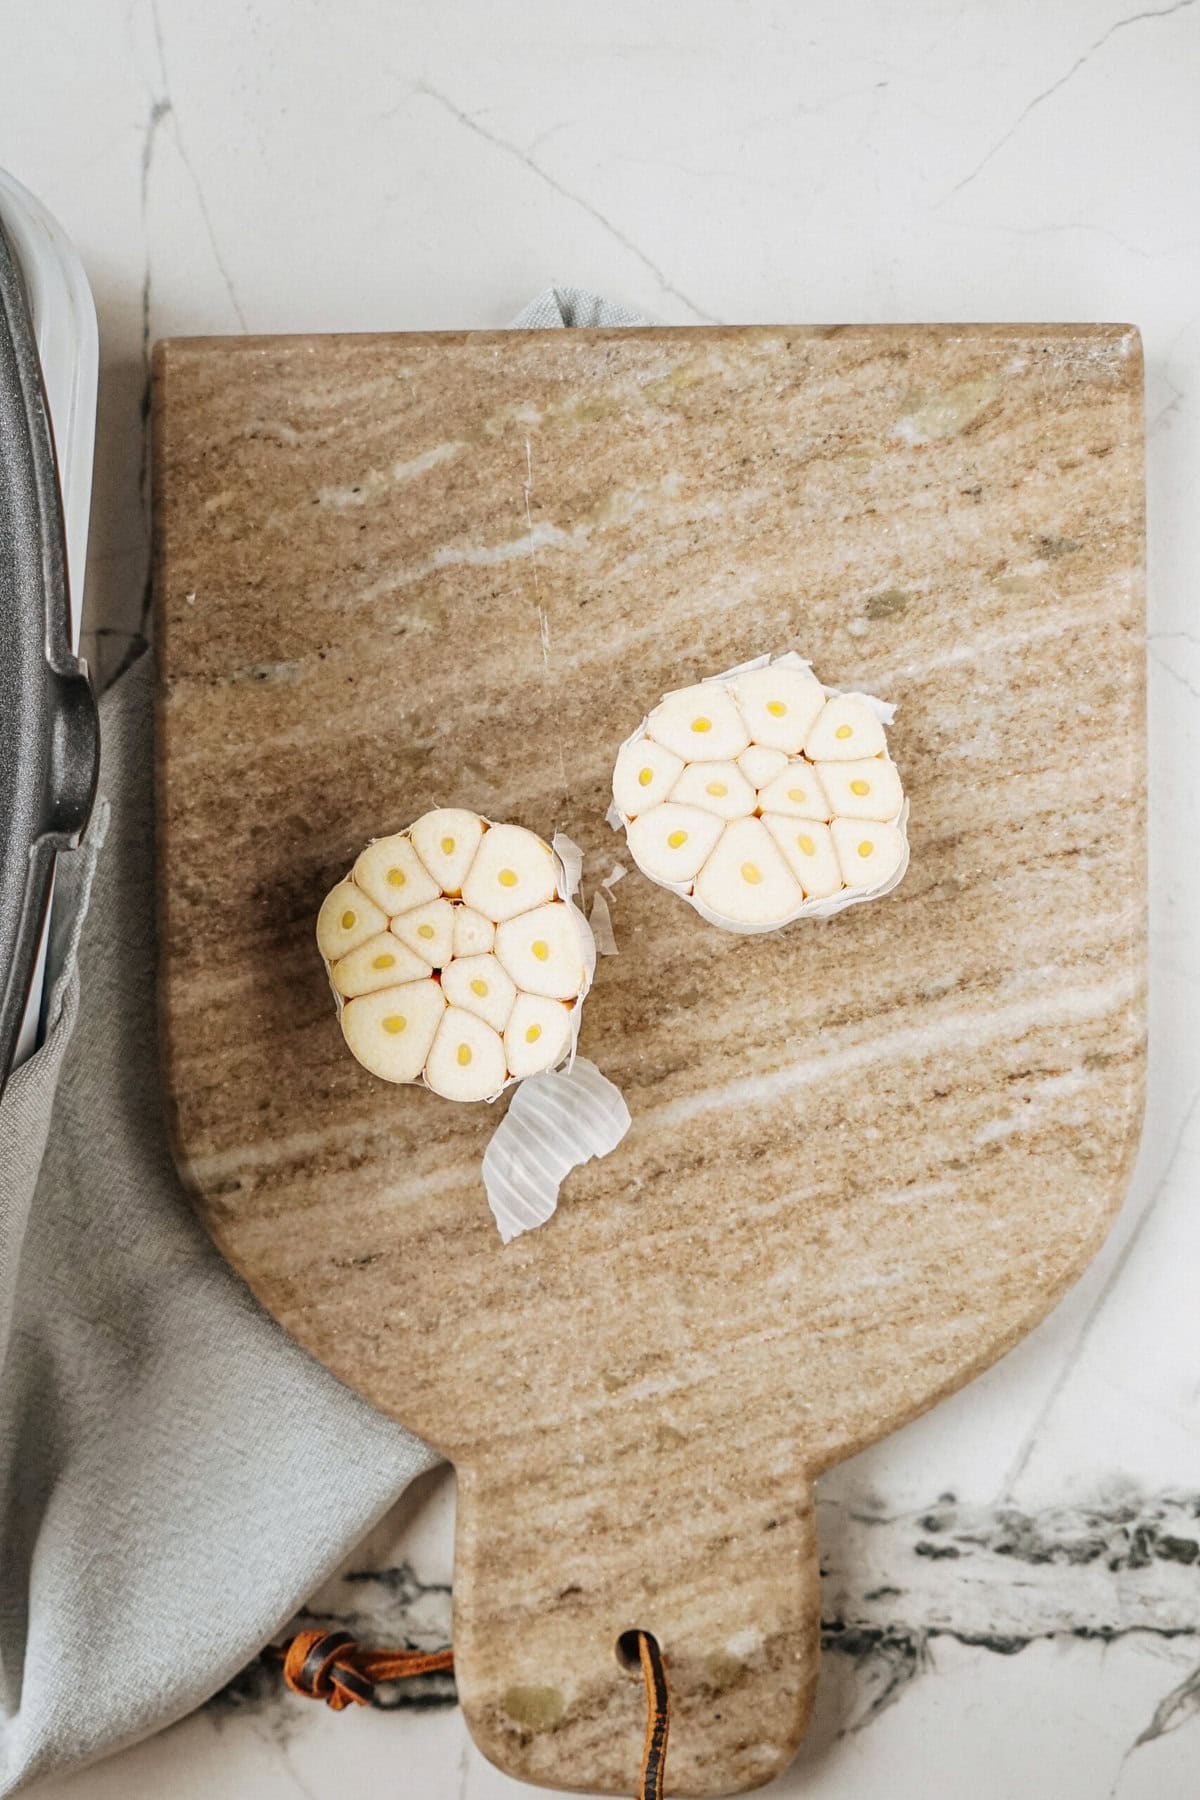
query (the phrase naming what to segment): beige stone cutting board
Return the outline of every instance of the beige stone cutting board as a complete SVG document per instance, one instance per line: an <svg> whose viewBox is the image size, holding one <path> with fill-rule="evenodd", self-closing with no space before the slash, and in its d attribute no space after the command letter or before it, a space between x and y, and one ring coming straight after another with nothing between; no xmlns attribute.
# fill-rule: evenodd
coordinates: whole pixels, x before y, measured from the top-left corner
<svg viewBox="0 0 1200 1800"><path fill-rule="evenodd" d="M802 1736L816 1678L819 1608L812 1479L973 1376L1034 1326L1095 1253L1123 1196L1140 1122L1144 1051L1144 869L1142 379L1138 334L1122 326L635 331L182 341L159 346L154 387L163 1011L166 1082L178 1158L213 1237L268 1309L338 1376L451 1456L460 1476L454 1635L461 1697L475 1741L507 1771L561 1787L629 1793L639 1765L644 1697L613 1646L634 1625L659 1634L676 1697L667 1781L681 1795L745 1789L778 1773ZM788 647L810 656L827 683L864 686L899 703L891 743L911 797L912 869L893 898L763 938L723 935L634 871L613 893L619 956L600 961L581 1046L625 1091L635 1124L616 1154L571 1176L549 1226L502 1249L479 1180L480 1156L501 1111L377 1083L344 1052L312 931L319 900L366 840L444 802L576 837L593 883L624 851L604 821L613 751L664 689Z"/></svg>

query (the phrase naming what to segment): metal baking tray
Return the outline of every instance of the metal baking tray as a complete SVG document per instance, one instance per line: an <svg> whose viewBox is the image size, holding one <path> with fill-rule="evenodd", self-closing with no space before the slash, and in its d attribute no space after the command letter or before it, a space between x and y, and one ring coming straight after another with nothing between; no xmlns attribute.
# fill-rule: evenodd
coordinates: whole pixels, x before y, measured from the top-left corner
<svg viewBox="0 0 1200 1800"><path fill-rule="evenodd" d="M89 817L97 776L99 745L96 709L88 675L70 649L68 584L62 506L52 427L22 275L8 239L0 225L0 1084L10 1068L39 952L57 852L75 845Z"/></svg>

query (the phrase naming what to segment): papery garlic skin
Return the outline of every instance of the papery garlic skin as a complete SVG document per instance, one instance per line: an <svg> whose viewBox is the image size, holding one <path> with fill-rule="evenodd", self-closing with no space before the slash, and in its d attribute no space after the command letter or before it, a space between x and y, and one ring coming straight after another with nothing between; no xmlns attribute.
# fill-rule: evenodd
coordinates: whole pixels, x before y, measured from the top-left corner
<svg viewBox="0 0 1200 1800"><path fill-rule="evenodd" d="M868 695L824 688L807 662L790 652L781 658L764 658L665 696L618 752L613 782L614 814L624 824L633 859L650 879L687 899L711 923L741 934L773 930L804 916L824 917L892 890L908 868L907 801L885 737L895 709Z"/></svg>
<svg viewBox="0 0 1200 1800"><path fill-rule="evenodd" d="M452 1100L494 1099L511 1082L558 1067L575 1052L582 1003L590 985L596 954L590 928L572 898L574 874L564 865L578 855L564 839L561 853L523 826L499 825L461 808L438 808L406 830L375 841L358 856L352 873L334 886L317 915L317 940L337 1002L344 1039L358 1061L384 1081L423 1085ZM662 768L672 781L683 765L674 757Z"/></svg>

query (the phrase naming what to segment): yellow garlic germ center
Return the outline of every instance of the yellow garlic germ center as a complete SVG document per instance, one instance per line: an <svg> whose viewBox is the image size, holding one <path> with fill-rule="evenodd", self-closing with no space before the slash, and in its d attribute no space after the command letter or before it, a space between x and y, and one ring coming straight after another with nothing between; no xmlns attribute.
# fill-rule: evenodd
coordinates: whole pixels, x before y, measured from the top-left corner
<svg viewBox="0 0 1200 1800"><path fill-rule="evenodd" d="M533 1024L527 1030L525 1035L527 1043L534 1043L539 1039L542 1033L541 1025Z"/></svg>
<svg viewBox="0 0 1200 1800"><path fill-rule="evenodd" d="M470 986L473 993L480 997L486 997L488 990L487 982L478 978L471 981Z"/></svg>
<svg viewBox="0 0 1200 1800"><path fill-rule="evenodd" d="M470 1064L472 1057L470 1046L464 1043L458 1046L457 1053L457 1061L459 1065L465 1067Z"/></svg>
<svg viewBox="0 0 1200 1800"><path fill-rule="evenodd" d="M726 796L728 791L726 784L717 781L707 784L706 792L711 796L719 798Z"/></svg>
<svg viewBox="0 0 1200 1800"><path fill-rule="evenodd" d="M549 945L543 940L535 940L531 947L533 955L540 961L546 961L549 956Z"/></svg>
<svg viewBox="0 0 1200 1800"><path fill-rule="evenodd" d="M390 1034L395 1035L403 1031L406 1025L406 1019L400 1015L388 1015L382 1020L383 1029Z"/></svg>
<svg viewBox="0 0 1200 1800"><path fill-rule="evenodd" d="M356 921L356 914L351 910L347 910L342 914L341 921L342 930L348 930L352 929Z"/></svg>
<svg viewBox="0 0 1200 1800"><path fill-rule="evenodd" d="M874 847L872 842L868 840L864 840L858 844L858 853L860 857L865 859L872 854Z"/></svg>
<svg viewBox="0 0 1200 1800"><path fill-rule="evenodd" d="M648 767L643 767L639 773L638 780L640 786L645 787L649 785L653 778L653 771Z"/></svg>
<svg viewBox="0 0 1200 1800"><path fill-rule="evenodd" d="M851 792L860 797L868 795L870 791L870 785L866 780L855 780L850 783Z"/></svg>
<svg viewBox="0 0 1200 1800"><path fill-rule="evenodd" d="M385 970L394 966L395 962L395 957L389 953L383 953L373 958L372 967L377 970Z"/></svg>
<svg viewBox="0 0 1200 1800"><path fill-rule="evenodd" d="M742 879L751 884L757 884L761 882L762 876L760 869L754 863L748 862L742 865L741 870Z"/></svg>
<svg viewBox="0 0 1200 1800"><path fill-rule="evenodd" d="M810 855L815 854L815 845L811 837L803 834L797 836L797 844L803 854Z"/></svg>
<svg viewBox="0 0 1200 1800"><path fill-rule="evenodd" d="M843 724L836 729L835 737L840 740L848 739L852 734L852 727L847 724Z"/></svg>
<svg viewBox="0 0 1200 1800"><path fill-rule="evenodd" d="M498 880L500 884L508 888L512 888L517 884L518 878L516 872L511 869L506 868L499 871Z"/></svg>
<svg viewBox="0 0 1200 1800"><path fill-rule="evenodd" d="M806 796L805 790L798 788L793 788L788 790L788 797L793 803L800 804L805 800Z"/></svg>
<svg viewBox="0 0 1200 1800"><path fill-rule="evenodd" d="M424 923L417 928L418 934L422 939L427 940L433 939L435 935L435 928L430 924Z"/></svg>
<svg viewBox="0 0 1200 1800"><path fill-rule="evenodd" d="M785 703L778 701L769 701L766 708L768 713L776 717L781 717L786 714L787 708Z"/></svg>
<svg viewBox="0 0 1200 1800"><path fill-rule="evenodd" d="M397 867L391 867L387 873L387 879L390 885L397 888L403 887L406 883L406 876L403 870Z"/></svg>
<svg viewBox="0 0 1200 1800"><path fill-rule="evenodd" d="M705 717L699 717L692 721L692 727L693 732L702 733L711 730L711 721Z"/></svg>
<svg viewBox="0 0 1200 1800"><path fill-rule="evenodd" d="M667 841L670 848L677 849L681 847L687 840L688 832L681 830L677 830L669 834Z"/></svg>
<svg viewBox="0 0 1200 1800"><path fill-rule="evenodd" d="M442 838L441 843L441 851L447 856L453 853L455 846L455 841L453 837L447 836Z"/></svg>

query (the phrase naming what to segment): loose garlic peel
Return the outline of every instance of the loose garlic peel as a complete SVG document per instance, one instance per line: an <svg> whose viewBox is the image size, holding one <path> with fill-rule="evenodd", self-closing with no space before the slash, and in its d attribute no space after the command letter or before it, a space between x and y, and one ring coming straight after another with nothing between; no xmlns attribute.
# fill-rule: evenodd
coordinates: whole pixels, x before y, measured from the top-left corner
<svg viewBox="0 0 1200 1800"><path fill-rule="evenodd" d="M408 830L371 843L358 858L352 873L330 890L317 919L317 942L331 982L346 1043L360 1064L385 1081L425 1085L448 1099L492 1100L512 1082L557 1068L574 1057L581 1011L596 962L591 930L574 901L580 860L568 839L556 839L554 847L523 827L493 824L475 813L447 808L427 813Z"/></svg>
<svg viewBox="0 0 1200 1800"><path fill-rule="evenodd" d="M791 652L776 658L764 657L665 696L617 753L610 824L625 828L632 856L649 878L685 898L709 923L746 935L774 930L800 917L825 917L893 890L908 867L907 804L885 734L895 708L871 696L823 687L806 660Z"/></svg>

